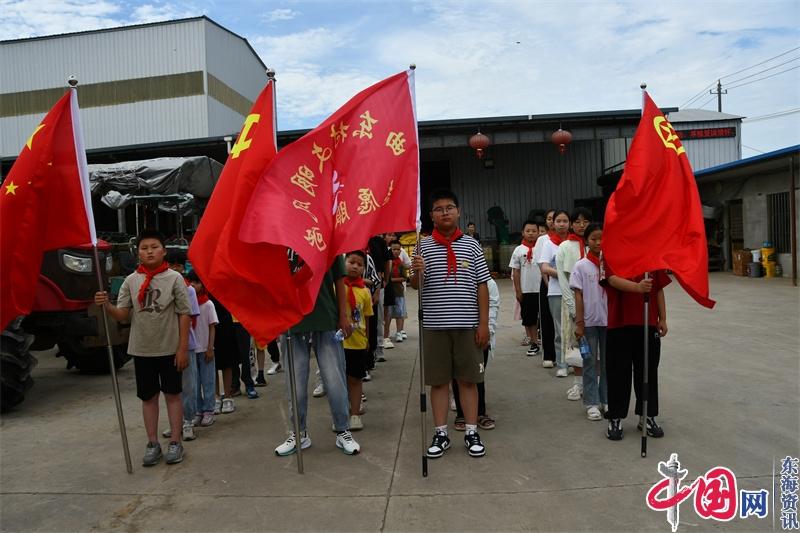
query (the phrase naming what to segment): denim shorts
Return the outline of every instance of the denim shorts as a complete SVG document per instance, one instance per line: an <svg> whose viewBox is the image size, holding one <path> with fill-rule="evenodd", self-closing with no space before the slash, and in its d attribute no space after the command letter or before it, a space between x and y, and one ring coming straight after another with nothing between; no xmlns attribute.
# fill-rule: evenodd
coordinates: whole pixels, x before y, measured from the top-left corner
<svg viewBox="0 0 800 533"><path fill-rule="evenodd" d="M405 298L400 296L396 296L394 305L392 307L391 318L400 318L402 319L407 318L406 307L405 302Z"/></svg>

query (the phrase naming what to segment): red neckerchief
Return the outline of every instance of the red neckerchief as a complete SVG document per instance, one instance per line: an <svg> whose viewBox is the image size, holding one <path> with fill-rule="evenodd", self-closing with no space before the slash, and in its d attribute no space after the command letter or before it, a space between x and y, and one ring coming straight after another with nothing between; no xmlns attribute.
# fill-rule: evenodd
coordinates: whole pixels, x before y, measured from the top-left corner
<svg viewBox="0 0 800 533"><path fill-rule="evenodd" d="M527 243L527 242L524 238L521 243L521 245L525 246L529 249L528 250L526 257L527 260L530 264L532 261L533 251L535 244L535 243L532 245Z"/></svg>
<svg viewBox="0 0 800 533"><path fill-rule="evenodd" d="M199 306L201 306L210 300L208 295L205 290L201 290L197 295L198 303Z"/></svg>
<svg viewBox="0 0 800 533"><path fill-rule="evenodd" d="M585 258L585 243L584 238L574 233L570 233L566 239L570 241L575 241L579 243L580 258Z"/></svg>
<svg viewBox="0 0 800 533"><path fill-rule="evenodd" d="M356 300L354 291L353 287L365 288L365 282L363 278L352 279L348 277L344 277L344 283L347 287L347 296L351 311L351 314L355 313L356 309Z"/></svg>
<svg viewBox="0 0 800 533"><path fill-rule="evenodd" d="M139 265L136 270L137 273L145 274L145 279L140 288L137 297L140 306L144 306L145 296L152 279L158 274L166 271L169 267L166 262L162 262L159 266L152 270L147 269L144 265Z"/></svg>
<svg viewBox="0 0 800 533"><path fill-rule="evenodd" d="M452 274L454 278L457 278L457 258L451 244L464 234L457 227L449 239L442 234L436 229L433 230L432 235L433 240L447 248L447 272L446 279Z"/></svg>
<svg viewBox="0 0 800 533"><path fill-rule="evenodd" d="M392 276L390 277L396 278L401 277L400 268L402 264L402 260L398 257L399 258L393 258L392 263Z"/></svg>
<svg viewBox="0 0 800 533"><path fill-rule="evenodd" d="M599 269L600 269L600 260L601 260L599 255L596 255L590 250L588 254L586 254L586 258L590 261Z"/></svg>
<svg viewBox="0 0 800 533"><path fill-rule="evenodd" d="M557 246L559 246L563 240L556 232L552 231L548 232L548 234L549 239L550 238L551 242Z"/></svg>

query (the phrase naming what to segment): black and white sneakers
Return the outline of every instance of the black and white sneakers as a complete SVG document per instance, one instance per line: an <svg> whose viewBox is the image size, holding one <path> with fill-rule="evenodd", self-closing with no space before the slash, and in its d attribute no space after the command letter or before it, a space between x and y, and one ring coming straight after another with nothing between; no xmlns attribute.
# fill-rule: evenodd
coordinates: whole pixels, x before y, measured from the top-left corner
<svg viewBox="0 0 800 533"><path fill-rule="evenodd" d="M440 458L450 446L450 438L445 434L437 431L434 435L431 445L427 450L427 458Z"/></svg>
<svg viewBox="0 0 800 533"><path fill-rule="evenodd" d="M465 446L468 452L471 457L480 457L484 456L486 452L485 447L481 441L480 437L477 431L472 431L466 433L464 438Z"/></svg>
<svg viewBox="0 0 800 533"><path fill-rule="evenodd" d="M655 420L655 417L647 417L647 436L654 438L660 438L664 436L664 430L659 426ZM636 428L640 431L642 430L642 425L641 419Z"/></svg>
<svg viewBox="0 0 800 533"><path fill-rule="evenodd" d="M609 440L618 441L623 438L623 431L620 418L610 419L609 420L607 432L607 437Z"/></svg>

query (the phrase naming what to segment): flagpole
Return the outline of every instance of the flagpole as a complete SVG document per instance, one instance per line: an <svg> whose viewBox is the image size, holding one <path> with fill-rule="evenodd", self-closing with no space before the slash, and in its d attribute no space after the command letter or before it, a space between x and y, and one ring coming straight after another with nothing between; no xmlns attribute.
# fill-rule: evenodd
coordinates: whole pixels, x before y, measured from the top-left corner
<svg viewBox="0 0 800 533"><path fill-rule="evenodd" d="M644 334L644 339L642 389L642 414L640 418L642 426L641 447L641 457L647 457L647 415L649 392L649 380L648 376L649 372L649 309L650 293L649 291L644 294L644 308L643 312ZM642 93L642 115L644 114L647 83L642 82L640 86ZM645 272L644 279L650 280L649 272Z"/></svg>
<svg viewBox="0 0 800 533"><path fill-rule="evenodd" d="M422 273L416 271L414 275L418 276L418 319L419 329L418 348L419 352L420 404L421 444L421 458L422 476L427 478L428 472L427 457L426 428L427 398L426 394L423 335L422 282ZM409 66L409 83L411 94L417 142L419 138L417 124L415 85L414 74L417 66L412 62ZM420 243L421 221L421 201L419 177L419 170L418 168L416 228L416 253L421 253Z"/></svg>
<svg viewBox="0 0 800 533"><path fill-rule="evenodd" d="M300 431L299 414L297 395L297 388L292 334L291 329L287 329L285 336L286 340L286 363L289 379L293 424L295 439L295 449L297 468L299 474L304 474L304 467L302 453L302 436ZM269 67L266 71L269 82L273 84L272 97L273 95L273 126L272 130L275 137L274 142L277 153L277 116L276 93L276 85L275 70Z"/></svg>
<svg viewBox="0 0 800 533"><path fill-rule="evenodd" d="M98 288L99 292L105 292L95 230L88 188L88 171L77 100L77 89L78 81L73 75L68 78L71 94L71 104L70 108L72 116L73 138L75 143L77 164L82 187L88 224L90 231ZM101 308L103 326L105 335L107 352L114 399L115 403L127 472L132 475L132 465L119 389L119 385L116 373L115 360L109 330L107 311L104 304Z"/></svg>

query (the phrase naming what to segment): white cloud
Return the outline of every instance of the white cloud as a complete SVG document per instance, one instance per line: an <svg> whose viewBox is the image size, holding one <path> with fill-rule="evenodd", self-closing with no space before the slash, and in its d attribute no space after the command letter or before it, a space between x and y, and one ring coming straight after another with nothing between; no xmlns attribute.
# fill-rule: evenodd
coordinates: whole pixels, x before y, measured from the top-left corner
<svg viewBox="0 0 800 533"><path fill-rule="evenodd" d="M300 13L296 11L289 8L277 8L266 14L265 19L270 22L291 20L297 17Z"/></svg>
<svg viewBox="0 0 800 533"><path fill-rule="evenodd" d="M90 3L79 0L0 0L0 40L14 39L97 29L118 26L120 7L115 3L103 0Z"/></svg>
<svg viewBox="0 0 800 533"><path fill-rule="evenodd" d="M130 18L130 22L135 24L155 22L185 18L195 17L203 14L195 9L188 9L172 4L168 3L159 5L145 4L135 7Z"/></svg>

